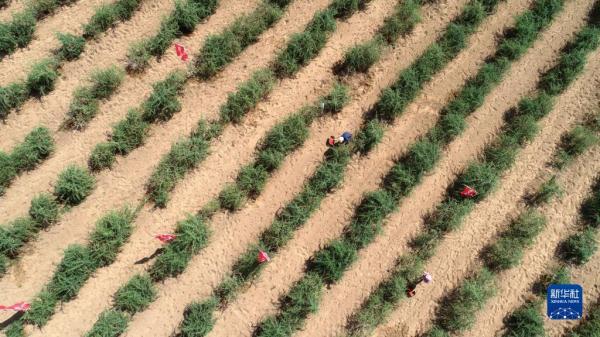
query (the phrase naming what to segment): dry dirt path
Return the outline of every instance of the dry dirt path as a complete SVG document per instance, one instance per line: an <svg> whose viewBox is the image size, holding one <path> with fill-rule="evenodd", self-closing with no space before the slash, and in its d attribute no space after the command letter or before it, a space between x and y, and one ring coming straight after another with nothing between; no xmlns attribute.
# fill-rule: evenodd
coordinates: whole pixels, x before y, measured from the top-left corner
<svg viewBox="0 0 600 337"><path fill-rule="evenodd" d="M590 261L580 267L571 268L572 283L580 284L584 290L584 315L589 312L590 306L597 302L600 297L600 253L597 251ZM579 324L579 321L554 321L547 319L544 312L546 337L563 337L565 332ZM600 234L596 233L596 239L600 241ZM595 177L598 177L599 169L594 172L596 173Z"/></svg>
<svg viewBox="0 0 600 337"><path fill-rule="evenodd" d="M315 11L326 7L330 1L318 1L293 3L283 19L272 29L266 32L258 43L250 48L218 77L215 81L201 84L195 83L185 90L182 102L183 110L169 122L156 128L147 143L152 145L137 150L124 159L109 173L100 175L97 189L84 204L87 213L88 222L94 221L103 208L115 207L123 202L139 200L144 196L144 185L160 157L170 149L170 140L175 141L179 136L189 133L195 126L200 115L190 116L197 108L197 101L202 100L204 109L209 109L209 117L217 117L218 107L225 100L227 92L233 91L238 83L249 77L250 73L261 66L265 66L273 56L277 48L283 46L290 33L302 30ZM216 194L229 178L233 176L244 162L251 160L253 149L266 130L302 105L306 101L303 96L298 96L295 105L284 107L278 103L272 105L270 116L260 115L243 123L238 127L228 128L220 140L229 146L215 145L216 151L205 161L210 166L201 168L208 172L208 181L187 186L189 200L181 204L171 201L172 208L153 212L151 208L146 208L138 218L137 227L145 229L149 226L173 226L177 220L181 219L186 211L193 212ZM137 234L139 247L129 250L126 246L124 254L129 251L128 259L139 258L140 247L147 247L150 236L145 232L136 232L131 239L133 244ZM297 80L289 85L284 83L281 90L298 89L299 84L307 81L306 77L331 66L315 63L310 74L304 75L299 74ZM333 43L327 48L344 50L358 34L350 34L346 29L348 37L344 42L346 46ZM273 98L286 103L290 101L284 92L273 93ZM71 228L68 233L77 232L77 236L83 240L86 230ZM324 92L306 86L306 89L316 96ZM383 12L391 8L392 0L385 0L388 6L378 11ZM69 242L63 242L59 245L52 243L60 253L60 246L64 246ZM105 293L107 300L116 288ZM130 269L131 262L123 267L127 273ZM124 189L116 193L112 191L116 186ZM357 23L351 19L347 27ZM246 134L251 138L242 142ZM65 218L73 218L72 212ZM121 283L116 283L111 286L118 287ZM206 187L201 191L197 186ZM44 251L48 253L48 248L44 246ZM129 274L124 274L124 282ZM109 276L114 277L113 269ZM89 304L84 307L89 311ZM92 322L98 317L91 317ZM362 19L363 24L369 20ZM109 192L112 197L107 199ZM90 213L96 213L95 217Z"/></svg>
<svg viewBox="0 0 600 337"><path fill-rule="evenodd" d="M100 5L114 2L114 0L80 0L71 5L61 7L53 14L37 22L33 40L24 48L20 48L0 61L0 84L4 86L15 81L24 79L27 75L32 65L44 58L52 55L52 50L57 48L61 45L55 36L56 32L69 33L79 35L83 32L82 25L87 23ZM159 1L148 1L156 3Z"/></svg>
<svg viewBox="0 0 600 337"><path fill-rule="evenodd" d="M10 289L0 295L0 300L7 296L11 298L29 298L44 284L53 271L53 265L59 261L65 248L72 243L85 241L95 222L105 211L119 207L128 202L134 204L143 198L143 186L152 169L152 165L159 161L161 153L153 154L153 148L145 147L126 158L121 158L112 170L97 175L97 185L95 191L80 205L64 215L59 223L40 235L39 239L31 244L18 262L0 282L0 289ZM57 149L55 156L43 164L51 164L51 171L45 173L44 190L55 180L59 172L70 163L76 163L85 166L87 157L94 144L106 138L102 131L93 144L87 144L85 151L66 147ZM194 36L201 41L209 32L219 31L234 20L234 19L245 7L227 6L226 10L215 13L209 21L199 27L201 32ZM156 72L168 73L170 60L164 59L161 63L149 70ZM21 200L27 205L11 212L9 219L25 213L31 197ZM190 130L196 119L187 115L187 120L173 126L171 128L181 127L181 124L189 124ZM132 103L125 97L119 97L124 112ZM149 138L147 144L155 144L163 133ZM145 177L137 177L143 167L148 172ZM166 138L162 146L168 148L171 144ZM1 207L5 211L7 200L3 200ZM36 182L30 182L30 189L36 187ZM186 106L194 105L187 101L181 102ZM174 129L172 138L176 140L177 134ZM137 194L133 194L129 189L133 187ZM29 174L34 175L39 173L39 169ZM155 158L152 162L148 162L150 156ZM164 129L167 124L157 127ZM231 5L235 5L236 1L232 0ZM148 83L147 93L151 89ZM131 88L131 93L135 92L135 88ZM240 72L240 68L232 69ZM140 158L139 154L146 155ZM132 176L139 178L134 180ZM58 155L60 151L62 158Z"/></svg>
<svg viewBox="0 0 600 337"><path fill-rule="evenodd" d="M517 164L502 178L500 188L489 198L480 204L466 219L460 230L447 236L425 268L439 280L439 286L430 287L419 294L418 301L403 301L390 318L390 322L376 331L376 336L389 336L399 332L411 335L418 331L425 331L434 315L437 302L449 289L454 288L468 272L469 262L477 258L477 252L507 223L508 219L516 214L518 200L515 196L522 195L528 184L535 180L546 162L550 158L562 132L568 130L568 126L585 112L579 109L581 102L585 102L578 93L591 91L598 55L594 54L590 60L593 66L567 93L562 96L550 116L542 122L542 131L530 145L519 154ZM559 26L563 32L571 30L567 26L580 24L574 18L569 25ZM531 78L530 89L535 83L536 78ZM550 36L559 43L560 38L555 35ZM528 92L527 88L519 92Z"/></svg>
<svg viewBox="0 0 600 337"><path fill-rule="evenodd" d="M419 135L424 133L435 121L436 115L433 106L440 108L451 93L459 87L469 74L464 74L462 69L457 67L458 63L452 63L444 74L436 77L432 85L428 85L424 91L428 95L421 95L416 104L411 105L403 118L398 121L401 126L390 131L386 139L369 158L360 159L351 164L346 175L344 185L333 195L323 201L321 211L316 215L295 235L296 239L270 262L253 288L244 294L223 313L222 319L218 320L213 335L222 336L229 336L250 334L253 324L263 316L273 311L273 306L279 294L285 291L301 274L304 260L322 244L339 234L343 225L352 214L351 209L359 200L364 191L375 188L380 177L392 164L391 158L396 155ZM408 123L415 113L422 114L418 122Z"/></svg>
<svg viewBox="0 0 600 337"><path fill-rule="evenodd" d="M556 248L559 242L575 231L577 221L580 215L579 208L584 199L588 196L594 181L600 171L600 147L596 147L584 154L570 165L567 170L560 175L558 181L561 187L570 193L562 198L552 202L539 210L547 217L547 225L533 245L526 250L521 264L502 273L497 276L498 292L495 297L487 301L486 306L476 315L476 322L472 329L466 332L463 336L477 337L500 330L503 325L502 319L524 302L525 296L530 295L530 290L533 284L548 267L555 257ZM596 96L592 101L589 96L583 98L583 105L569 107L580 109L589 108L593 101L597 104L600 97ZM557 321L550 321L549 325L565 325ZM582 96L591 94L588 89ZM592 288L585 288L587 294ZM587 264L582 269L590 268ZM596 274L596 278L600 277Z"/></svg>
<svg viewBox="0 0 600 337"><path fill-rule="evenodd" d="M7 6L0 10L0 21L2 22L6 22L10 20L12 16L13 13L19 12L25 8L25 0L11 0L9 4Z"/></svg>

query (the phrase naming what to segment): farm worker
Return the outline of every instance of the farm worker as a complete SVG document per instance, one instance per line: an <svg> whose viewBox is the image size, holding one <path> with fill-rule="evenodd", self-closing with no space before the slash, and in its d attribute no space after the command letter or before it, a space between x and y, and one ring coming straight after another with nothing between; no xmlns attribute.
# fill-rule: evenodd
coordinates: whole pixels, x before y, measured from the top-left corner
<svg viewBox="0 0 600 337"><path fill-rule="evenodd" d="M19 312L24 312L29 310L30 306L30 304L25 302L21 302L8 306L0 305L0 310L11 310Z"/></svg>
<svg viewBox="0 0 600 337"><path fill-rule="evenodd" d="M176 235L172 234L159 234L154 237L159 240L163 243L167 243L175 239L176 237Z"/></svg>
<svg viewBox="0 0 600 337"><path fill-rule="evenodd" d="M433 282L432 281L432 277L428 272L424 272L422 276L419 279L419 280L408 286L407 293L407 297L413 297L416 293L416 286L422 282L427 283Z"/></svg>
<svg viewBox="0 0 600 337"><path fill-rule="evenodd" d="M348 144L352 137L352 135L350 132L346 131L338 138L338 142L344 144Z"/></svg>
<svg viewBox="0 0 600 337"><path fill-rule="evenodd" d="M267 253L263 251L259 251L257 259L259 263L262 263L270 261L270 259Z"/></svg>

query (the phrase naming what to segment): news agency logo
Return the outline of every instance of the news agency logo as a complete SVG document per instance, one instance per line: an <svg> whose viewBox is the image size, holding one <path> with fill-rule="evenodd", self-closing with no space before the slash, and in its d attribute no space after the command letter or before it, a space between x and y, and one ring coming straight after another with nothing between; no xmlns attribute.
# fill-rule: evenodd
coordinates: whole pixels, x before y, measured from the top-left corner
<svg viewBox="0 0 600 337"><path fill-rule="evenodd" d="M583 290L581 286L576 284L552 284L548 287L547 296L547 316L553 320L577 320L582 318L583 314Z"/></svg>

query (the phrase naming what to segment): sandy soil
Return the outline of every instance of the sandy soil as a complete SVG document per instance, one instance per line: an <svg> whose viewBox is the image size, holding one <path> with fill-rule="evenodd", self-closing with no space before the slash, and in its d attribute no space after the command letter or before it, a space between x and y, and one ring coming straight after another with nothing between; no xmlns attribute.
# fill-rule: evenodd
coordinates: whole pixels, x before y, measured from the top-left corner
<svg viewBox="0 0 600 337"><path fill-rule="evenodd" d="M135 197L142 198L144 191L143 186L161 156L169 150L170 144L166 139L176 140L180 136L191 131L200 116L194 116L197 99L207 103L203 105L210 117L216 117L218 107L225 99L226 93L235 89L235 85L249 76L251 72L264 65L271 59L277 47L281 46L292 32L301 30L310 19L313 12L328 5L326 1L318 2L299 2L291 6L285 18L273 29L268 31L257 45L250 48L215 81L200 85L196 84L187 89L182 102L184 109L171 122L158 126L148 142L153 147L144 147L129 156L111 172L104 188L118 186L127 190L115 196L114 200L107 201L106 195L102 195L102 187L98 187L95 194L100 193L101 199L87 203L89 207L86 212L95 212L106 203L122 203L124 199ZM187 205L172 203L176 208L171 213L158 211L152 215L149 208L139 216L137 223L140 228L151 226L167 226L174 227L175 221L183 217L185 210L193 211L216 194L220 188L235 172L221 176L227 169L236 171L242 163L238 162L250 160L253 147L268 128L284 115L279 116L280 109L272 109L274 115L269 119L262 118L269 124L262 126L258 124L251 140L236 149L232 152L231 148L219 148L225 151L212 155L207 161L212 167L207 168L210 178L202 184L207 190L192 189ZM221 137L226 144L234 144L235 139L241 139L248 130L248 126L242 123L242 127L229 130ZM143 247L147 247L149 235L141 231L138 242ZM128 256L129 260L139 258L139 248L133 248ZM139 175L134 179L127 178L127 185L122 180L133 170ZM125 273L130 271L131 260L125 267ZM90 315L90 327L97 315ZM107 302L113 290L106 293ZM239 161L232 161L230 156ZM300 96L298 106L302 103ZM115 282L114 287L121 285ZM202 94L197 93L202 88ZM139 163L146 163L145 167ZM170 216L171 220L166 219Z"/></svg>
<svg viewBox="0 0 600 337"><path fill-rule="evenodd" d="M430 287L427 292L419 295L419 301L403 301L390 319L390 324L378 330L379 335L385 336L400 331L410 334L428 327L434 312L436 301L450 289L460 282L467 273L469 261L477 259L477 253L507 222L508 218L516 214L518 198L512 196L522 194L528 184L535 180L547 159L551 156L553 146L558 140L561 133L568 129L569 124L583 113L577 105L581 98L577 93L576 89L571 89L562 99L549 118L543 121L544 129L537 139L520 154L516 165L505 176L502 180L500 189L485 201L480 204L475 211L470 214L463 225L462 229L450 235L445 239L437 250L436 256L431 259L425 268L436 275L438 279L443 280L439 287ZM588 84L595 75L594 71L589 71L576 86L579 89ZM568 104L575 104L573 108L567 110L562 108ZM406 320L408 311L411 313L411 321ZM565 26L561 26L561 30L569 30ZM578 24L576 19L572 24ZM462 247L458 251L455 247ZM535 77L530 80L535 81Z"/></svg>
<svg viewBox="0 0 600 337"><path fill-rule="evenodd" d="M25 7L25 1L23 0L11 0L8 5L0 10L0 21L5 22L9 21L12 17L13 12L14 13L19 12Z"/></svg>
<svg viewBox="0 0 600 337"><path fill-rule="evenodd" d="M53 265L59 261L66 246L72 243L85 241L97 218L107 210L121 206L127 201L135 203L143 197L143 179L137 186L138 194L131 195L127 190L130 180L129 173L140 172L139 163L145 163L149 166L158 162L159 154L152 162L132 156L129 160L129 167L117 166L111 171L98 175L96 189L86 201L63 216L62 220L46 232L41 234L39 239L30 245L28 252L20 259L17 268L13 268L0 282L0 288L12 291L0 294L3 298L7 296L14 298L28 298L37 292L50 276L53 271ZM95 142L91 144L86 143L84 152L59 142L54 156L24 178L37 176L37 180L25 182L17 178L17 182L25 185L16 184L7 191L7 200L3 200L2 209L8 207L9 195L14 188L30 186L31 190L43 181L45 186L49 186L61 170L70 163L84 164ZM243 12L242 8L250 9L248 4L238 7L231 3L227 10L216 13L207 23L202 25L199 33L189 36L200 40L208 34L225 26L234 20L236 13ZM123 87L115 99L109 101L108 106L118 103L124 114L132 102L126 95L132 96L141 90L146 94L152 89L148 83L146 88L131 88L126 91ZM150 70L147 75L162 71L164 76L170 69L168 65L170 60L165 59ZM87 138L78 138L94 128L91 124L86 132L68 134L77 138L69 141L83 147L83 141L87 142ZM27 205L23 206L17 200L13 209L12 218L18 215L17 211L24 208L21 212L26 212ZM105 138L104 131L100 130L96 138L97 143ZM21 203L29 204L27 196L14 196L21 197ZM129 82L142 82L138 79ZM15 273L15 269L22 272ZM100 118L94 121L99 122ZM35 268L28 267L35 265Z"/></svg>
<svg viewBox="0 0 600 337"><path fill-rule="evenodd" d="M503 326L502 319L510 312L522 304L526 296L530 296L530 290L533 284L548 267L553 258L558 243L569 235L576 229L575 225L579 216L579 207L581 203L589 194L591 186L600 169L600 147L596 147L589 153L584 154L569 167L565 172L560 175L559 182L564 189L569 191L568 196L551 203L539 210L547 217L548 222L545 230L538 235L538 239L531 248L526 251L522 263L517 267L500 274L497 278L498 282L498 293L494 299L489 300L485 308L481 310L477 316L476 325L464 335L474 337L500 330ZM548 321L547 326L564 326L564 323L557 321Z"/></svg>
<svg viewBox="0 0 600 337"><path fill-rule="evenodd" d="M596 252L594 256L587 263L580 267L572 268L571 269L572 282L581 285L584 290L584 315L588 312L590 306L597 303L600 299L600 275L598 271L600 267L600 253ZM545 323L546 336L553 337L562 337L567 330L576 326L580 322L576 321L552 321L546 318ZM600 241L600 236L597 232L596 239ZM598 168L594 173L598 176Z"/></svg>
<svg viewBox="0 0 600 337"><path fill-rule="evenodd" d="M79 35L83 32L82 26L87 23L100 5L115 2L112 0L80 0L69 6L64 6L59 9L52 15L38 22L36 26L36 32L33 39L27 47L19 49L12 54L4 58L0 64L0 81L3 85L24 79L27 75L32 65L42 59L52 55L52 50L61 46L55 35L58 32ZM157 1L148 1L151 3Z"/></svg>

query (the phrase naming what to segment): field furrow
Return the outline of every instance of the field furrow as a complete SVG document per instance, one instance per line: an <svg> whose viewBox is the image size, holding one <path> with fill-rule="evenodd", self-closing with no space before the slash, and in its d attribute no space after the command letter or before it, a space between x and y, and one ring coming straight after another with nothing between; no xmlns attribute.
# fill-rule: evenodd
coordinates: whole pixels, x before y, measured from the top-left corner
<svg viewBox="0 0 600 337"><path fill-rule="evenodd" d="M397 333L408 328L407 334L413 334L429 324L428 319L432 317L437 299L445 294L446 290L462 280L468 271L467 267L461 267L460 263L467 263L476 257L476 253L506 222L507 216L515 215L517 197L523 193L527 185L537 177L536 171L543 170L543 166L551 156L556 143L559 139L561 133L583 113L579 108L579 89L586 88L588 93L593 87L585 87L594 75L597 59L595 54L591 59L590 71L571 89L563 96L554 111L543 123L546 127L538 138L520 154L516 166L509 171L501 181L501 187L491 198L481 203L466 219L462 229L449 235L436 250L436 255L423 267L437 276L443 283L443 287L430 287L422 290L415 300L404 301L392 315L388 325L379 329L376 334L384 336L388 333ZM572 34L572 29L558 24L550 29L569 30ZM576 105L565 113L564 104ZM582 21L571 23L575 26L581 25ZM567 15L568 20L574 20L571 16ZM419 318L408 317L407 313ZM449 259L455 263L448 263Z"/></svg>
<svg viewBox="0 0 600 337"><path fill-rule="evenodd" d="M26 254L19 262L17 266L0 282L0 287L7 286L3 289L11 289L10 293L3 293L2 296L15 296L15 298L26 298L32 295L45 281L52 271L52 265L60 258L62 251L68 244L84 240L93 223L103 211L120 206L128 202L134 204L143 198L144 191L143 184L146 177L139 178L138 185L131 187L129 177L131 173L140 171L140 169L133 169L129 166L120 171L116 168L112 171L103 173L96 177L97 185L95 192L86 201L63 216L62 221L44 234L39 241L34 242L30 248L30 254ZM74 143L81 147L85 144L86 150L81 152L76 148L63 147L58 149L50 161L57 160L52 163L51 172L47 172L44 177L48 181L32 183L33 185L42 184L41 190L45 189L62 169L70 163L76 163L86 167L86 160L92 147L96 143L87 144L89 136L78 140L82 143ZM214 31L233 21L236 11L240 13L239 7L229 6L228 10L216 13L208 22L203 25L198 37L205 37L209 33ZM118 95L119 104L124 111L131 106L131 102L126 95ZM159 65L151 70L168 72L169 60L165 59ZM23 267L31 264L36 265L32 274L24 274L17 272ZM143 91L139 88L131 88L127 93L131 96L134 92ZM103 130L98 130L98 138L102 139L106 137ZM143 160L146 164L148 173L153 163ZM127 190L129 187L140 193L133 195ZM84 134L94 128L91 126L78 136ZM30 176L40 172L39 168L30 174ZM111 205L102 205L107 201L112 201ZM12 209L13 217L18 210ZM6 208L6 203L2 203L2 209ZM109 200L108 195L117 200ZM79 224L76 226L70 226L65 224ZM63 159L57 156L62 153ZM134 161L129 165L136 166ZM115 102L113 98L108 104ZM124 94L122 88L119 94ZM149 83L147 90L151 89ZM139 81L132 80L128 83ZM21 214L26 211L20 210ZM22 200L25 204L29 202ZM165 148L170 144L166 143Z"/></svg>
<svg viewBox="0 0 600 337"><path fill-rule="evenodd" d="M52 50L61 46L56 37L57 32L80 35L82 31L82 25L87 23L100 5L113 2L112 0L80 0L71 5L60 9L52 16L38 22L33 41L25 48L21 48L10 55L3 58L0 62L0 85L4 86L7 84L23 78L26 76L32 64L41 59L52 55ZM6 126L0 126L3 130Z"/></svg>
<svg viewBox="0 0 600 337"><path fill-rule="evenodd" d="M206 99L208 104L208 98L212 97L214 98L217 94L216 89L223 89L223 85L217 86L219 82L224 83L230 83L224 81L232 81L232 79L237 79L237 76L241 76L245 73L250 72L254 69L246 65L252 62L258 66L260 66L260 62L258 62L259 56L264 59L266 64L266 58L270 56L269 53L261 54L266 52L267 48L272 48L273 42L272 40L274 36L286 36L290 34L289 30L296 28L307 21L305 15L310 18L311 11L306 10L312 8L306 6L312 6L313 12L317 9L313 7L322 6L327 2L314 2L309 4L305 3L298 3L298 6L292 5L288 14L291 16L293 15L295 20L293 25L286 22L287 18L283 21L284 23L276 26L275 31L268 31L267 35L263 41L259 42L257 46L253 47L249 50L251 54L242 56L237 62L241 63L237 68L237 63L233 63L236 67L232 69L226 69L224 74L215 81L206 85L211 87L215 86L215 92L206 92L207 96ZM187 97L188 101L184 97L183 105L184 109L195 109L194 101L198 99L197 95L192 97ZM374 6L373 7L376 12L383 13L387 9L391 3L391 1L386 2L381 2L388 7ZM255 145L258 140L262 135L264 129L268 128L268 125L263 128L259 126L259 130L256 139L253 144L248 144L249 147ZM229 135L225 134L224 137L230 137L231 140L242 138L238 131L233 130L233 132L238 132L238 135ZM143 192L144 177L147 179L148 175L146 175L140 179L139 180L139 191ZM251 148L243 148L235 151L240 151L240 156L243 151L249 152L246 159L251 156L252 150ZM210 183L220 184L224 184L227 178L223 177ZM199 200L193 199L187 201L191 203L198 203L201 205L207 200ZM177 218L181 218L183 212L180 208L177 214L172 215L177 221ZM138 165L138 169L137 172L139 173L139 161L135 157L130 165ZM181 132L181 124L173 126L172 132L174 133L178 131L175 127L179 127L179 132ZM192 127L196 125L191 123L187 119L181 122ZM164 214L160 215L162 220L158 224L166 224ZM284 116L276 115L268 122L276 122L275 118L280 118ZM147 237L145 233L143 234L143 244L147 244ZM201 207L197 205L189 209L190 212ZM204 190L200 190L195 189L194 193L200 193L207 192ZM170 144L165 142L161 145L164 145L167 151ZM156 146L152 149L156 151L157 144L150 141L148 142ZM213 171L210 173L215 174L221 173L223 172ZM207 195L196 196L196 198L203 198ZM139 152L135 152L125 159L127 159ZM231 166L232 171L238 168L234 166ZM150 212L152 208L149 208L145 211ZM153 168L149 165L147 167L149 170ZM139 255L139 250L133 253ZM225 93L218 93L218 95L225 95ZM228 160L228 158L223 158L220 160ZM234 87L235 83L232 83L231 86ZM175 205L176 207L180 207L182 205ZM143 219L142 214L139 219ZM236 73L236 77L232 75ZM172 137L176 138L176 134ZM143 147L140 151L144 151ZM106 202L105 198L102 202ZM172 225L174 221L169 223ZM366 23L366 20L361 21ZM182 111L178 116L184 112ZM119 169L117 166L115 170ZM279 113L281 110L277 110ZM243 124L242 127L246 127ZM130 170L125 172L131 172ZM152 224L156 224L154 221Z"/></svg>

